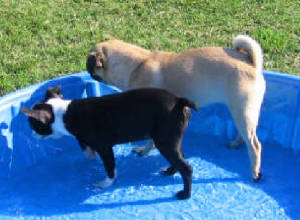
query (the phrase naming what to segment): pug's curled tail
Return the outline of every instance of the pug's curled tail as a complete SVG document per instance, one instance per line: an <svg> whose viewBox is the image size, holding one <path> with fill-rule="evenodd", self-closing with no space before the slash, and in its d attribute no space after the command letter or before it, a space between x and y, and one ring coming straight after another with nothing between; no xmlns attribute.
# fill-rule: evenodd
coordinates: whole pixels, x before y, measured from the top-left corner
<svg viewBox="0 0 300 220"><path fill-rule="evenodd" d="M261 74L263 69L263 53L261 47L257 41L246 35L239 35L235 37L233 42L234 46L234 49L239 51L243 49L244 50L250 55L252 62L253 65L256 69L256 74Z"/></svg>

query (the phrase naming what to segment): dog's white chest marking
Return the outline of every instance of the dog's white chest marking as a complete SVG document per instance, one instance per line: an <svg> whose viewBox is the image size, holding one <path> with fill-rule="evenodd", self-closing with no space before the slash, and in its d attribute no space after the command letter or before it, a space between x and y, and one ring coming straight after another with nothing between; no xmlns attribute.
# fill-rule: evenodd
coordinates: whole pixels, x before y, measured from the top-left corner
<svg viewBox="0 0 300 220"><path fill-rule="evenodd" d="M58 138L64 135L71 135L66 129L63 121L63 117L66 112L67 108L71 101L69 100L65 100L58 98L52 98L54 99L49 99L46 103L51 105L53 110L54 117L54 121L52 125L51 126L53 133L51 136L53 138Z"/></svg>

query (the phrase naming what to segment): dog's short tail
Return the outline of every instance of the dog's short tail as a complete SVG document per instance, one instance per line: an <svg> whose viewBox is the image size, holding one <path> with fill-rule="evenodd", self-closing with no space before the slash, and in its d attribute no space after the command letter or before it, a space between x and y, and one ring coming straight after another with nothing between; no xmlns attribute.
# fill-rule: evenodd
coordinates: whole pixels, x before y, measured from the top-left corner
<svg viewBox="0 0 300 220"><path fill-rule="evenodd" d="M246 50L249 54L252 60L252 62L256 69L257 70L256 73L262 73L263 67L263 53L261 47L257 41L246 35L239 35L234 39L233 43L234 45L234 49L239 50Z"/></svg>
<svg viewBox="0 0 300 220"><path fill-rule="evenodd" d="M200 110L199 109L198 105L196 103L185 98L179 98L178 103L179 106L184 107L186 106L191 108L195 110L196 111Z"/></svg>

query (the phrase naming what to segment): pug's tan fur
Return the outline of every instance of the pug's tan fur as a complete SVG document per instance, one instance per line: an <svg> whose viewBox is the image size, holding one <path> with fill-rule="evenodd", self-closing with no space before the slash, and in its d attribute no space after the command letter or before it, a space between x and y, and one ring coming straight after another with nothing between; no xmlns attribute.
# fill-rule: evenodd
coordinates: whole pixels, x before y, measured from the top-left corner
<svg viewBox="0 0 300 220"><path fill-rule="evenodd" d="M234 45L233 49L217 47L207 47L195 49L180 53L175 53L159 51L154 52L117 40L112 40L99 43L90 51L87 61L87 68L93 78L100 81L103 80L124 90L146 87L154 87L166 89L175 94L181 96L186 97L194 101L200 106L212 103L223 103L228 106L237 127L240 135L235 142L230 143L230 146L235 147L243 141L246 143L251 164L252 174L254 180L259 180L261 175L260 171L261 161L261 145L257 137L256 132L259 117L260 109L263 100L265 89L265 81L262 73L263 65L263 55L260 45L254 40L248 36L240 35L234 39Z"/></svg>

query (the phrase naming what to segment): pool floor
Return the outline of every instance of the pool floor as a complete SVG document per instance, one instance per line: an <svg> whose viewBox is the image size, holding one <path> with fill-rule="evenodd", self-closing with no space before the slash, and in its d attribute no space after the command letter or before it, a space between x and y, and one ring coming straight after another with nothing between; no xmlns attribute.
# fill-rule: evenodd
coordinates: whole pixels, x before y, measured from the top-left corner
<svg viewBox="0 0 300 220"><path fill-rule="evenodd" d="M258 183L252 183L246 146L236 150L226 149L226 140L220 137L210 136L200 136L192 132L187 132L184 137L183 148L186 159L193 167L192 198L182 201L175 200L175 193L183 188L179 173L169 178L159 175L160 170L169 165L156 149L149 156L142 158L135 155L130 151L136 144L119 145L114 148L118 173L118 177L113 186L103 190L95 187L94 184L105 176L102 163L99 159L93 160L86 159L77 146L48 157L34 166L26 170L22 175L11 177L0 183L0 220L13 219L56 219L94 219L109 220L120 219L141 220L154 219L158 220L167 219L227 220L270 219L287 219L300 220L300 160L299 153L268 143L263 143L262 162L263 179Z"/></svg>

